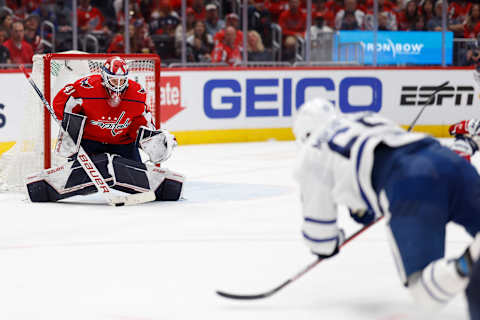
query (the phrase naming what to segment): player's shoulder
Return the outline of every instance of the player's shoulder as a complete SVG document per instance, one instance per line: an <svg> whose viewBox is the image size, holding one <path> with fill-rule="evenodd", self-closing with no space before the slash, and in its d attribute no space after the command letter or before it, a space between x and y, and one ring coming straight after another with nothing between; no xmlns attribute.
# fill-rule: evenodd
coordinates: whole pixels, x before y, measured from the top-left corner
<svg viewBox="0 0 480 320"><path fill-rule="evenodd" d="M133 80L129 79L127 92L126 93L128 99L136 100L141 101L145 101L146 97L146 91L144 87L137 82Z"/></svg>
<svg viewBox="0 0 480 320"><path fill-rule="evenodd" d="M87 90L96 88L100 86L102 86L102 80L101 75L95 74L83 77L77 80L74 84L76 88L81 90L83 89Z"/></svg>

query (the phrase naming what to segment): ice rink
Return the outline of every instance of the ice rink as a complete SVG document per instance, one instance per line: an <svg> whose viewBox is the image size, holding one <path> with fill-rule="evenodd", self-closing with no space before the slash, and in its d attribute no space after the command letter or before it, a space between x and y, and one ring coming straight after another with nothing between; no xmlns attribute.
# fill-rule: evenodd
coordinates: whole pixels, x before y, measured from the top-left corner
<svg viewBox="0 0 480 320"><path fill-rule="evenodd" d="M163 203L157 202L128 207L109 207L97 196L77 198L67 202L46 204L32 204L21 193L0 193L0 320L193 320L198 319L221 320L249 319L286 320L404 320L419 319L454 320L467 319L466 305L463 296L458 296L438 314L425 313L416 308L407 292L400 283L388 245L383 220L344 247L339 255L318 265L308 273L270 298L257 301L232 301L216 296L215 289L238 293L257 293L273 288L296 273L315 259L302 242L300 231L301 217L297 192L291 173L296 150L294 142L273 142L179 146L166 166L187 175L183 201ZM452 226L448 228L447 255L459 256L470 240L462 229ZM346 217L339 219L349 235L361 226Z"/></svg>

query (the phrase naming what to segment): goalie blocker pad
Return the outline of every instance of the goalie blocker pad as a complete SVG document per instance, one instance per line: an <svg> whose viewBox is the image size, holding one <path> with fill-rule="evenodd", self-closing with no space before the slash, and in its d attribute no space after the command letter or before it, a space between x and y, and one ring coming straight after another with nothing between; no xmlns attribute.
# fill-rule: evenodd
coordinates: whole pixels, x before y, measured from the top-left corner
<svg viewBox="0 0 480 320"><path fill-rule="evenodd" d="M166 169L126 159L116 155L102 154L91 156L92 160L107 183L112 188L124 192L132 194L142 192L154 191L156 197L155 201L176 201L181 197L183 188L184 176ZM77 195L85 195L97 192L96 188L77 160L55 168L45 170L35 176L27 177L27 189L29 197L32 202L53 202L71 197Z"/></svg>
<svg viewBox="0 0 480 320"><path fill-rule="evenodd" d="M58 135L57 142L55 148L55 152L59 155L66 158L72 157L78 152L82 138L86 119L86 116L81 115L72 113L64 112L64 116L61 125L64 130L60 130Z"/></svg>

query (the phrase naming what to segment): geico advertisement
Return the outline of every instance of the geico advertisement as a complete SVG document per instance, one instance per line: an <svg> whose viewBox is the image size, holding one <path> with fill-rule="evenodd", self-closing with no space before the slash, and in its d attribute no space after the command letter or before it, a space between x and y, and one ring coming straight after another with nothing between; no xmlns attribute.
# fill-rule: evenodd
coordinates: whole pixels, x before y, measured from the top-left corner
<svg viewBox="0 0 480 320"><path fill-rule="evenodd" d="M478 88L474 81L472 70L410 69L299 69L237 70L207 70L177 71L173 69L163 68L161 79L161 118L162 126L173 131L220 129L275 128L289 127L296 109L307 100L318 96L322 96L332 101L341 112L371 111L380 113L403 125L409 125L424 105L428 104L417 123L422 124L441 125L472 117L480 117ZM24 113L24 109L32 98L32 89L22 73L0 73L0 141L14 141L21 131L22 126L33 125L32 121L42 121ZM431 93L448 79L449 83L433 98L429 100Z"/></svg>
<svg viewBox="0 0 480 320"><path fill-rule="evenodd" d="M378 112L404 125L410 124L424 105L428 104L417 124L444 124L470 117L479 117L478 90L473 78L473 71L469 70L412 69L406 70L384 69L347 70L290 70L286 69L278 70L226 71L178 71L163 69L162 74L162 121L165 128L172 130L187 130L237 128L273 128L290 126L295 110L307 100L320 95L328 99L343 113L362 111ZM429 100L432 93L448 79L449 83L436 96Z"/></svg>

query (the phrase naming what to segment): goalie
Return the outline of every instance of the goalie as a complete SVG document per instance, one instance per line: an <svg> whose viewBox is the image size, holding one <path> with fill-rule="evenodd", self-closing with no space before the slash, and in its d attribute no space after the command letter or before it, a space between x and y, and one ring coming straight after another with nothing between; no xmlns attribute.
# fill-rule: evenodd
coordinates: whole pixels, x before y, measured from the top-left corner
<svg viewBox="0 0 480 320"><path fill-rule="evenodd" d="M76 195L83 195L96 192L95 186L76 158L80 145L90 157L110 187L127 193L154 192L156 200L177 200L181 197L184 179L184 175L159 167L160 163L168 159L177 143L175 137L166 130L156 130L146 104L146 93L140 84L128 78L128 65L121 57L110 57L102 66L101 74L92 75L82 78L60 90L53 100L53 108L58 119L62 120L62 126L68 134L61 129L55 149L56 154L71 160L64 165L45 170L37 175L27 178L27 191L32 202L44 202L61 200ZM150 158L143 163L140 155L139 148Z"/></svg>

